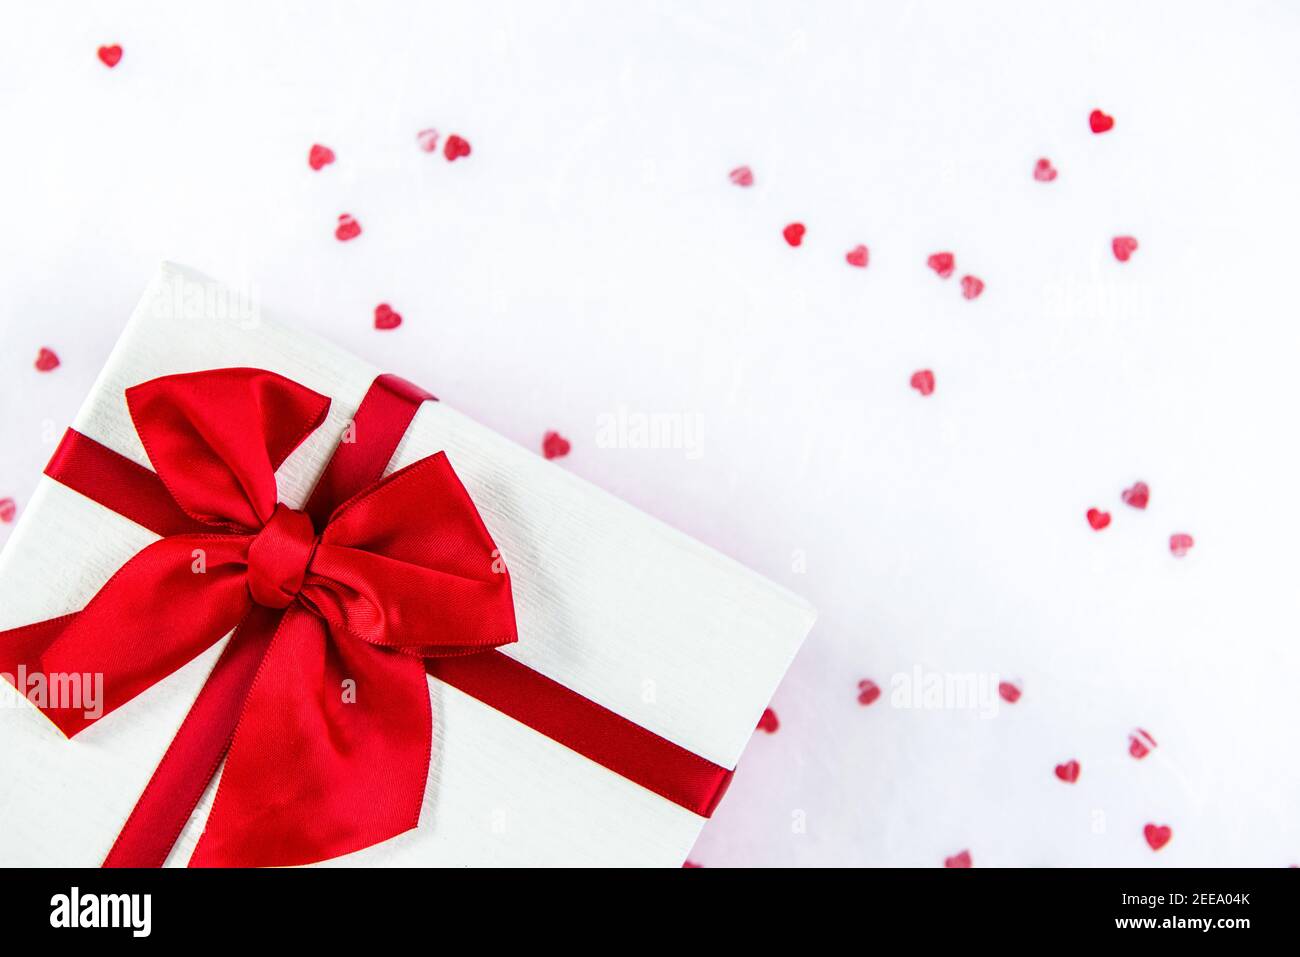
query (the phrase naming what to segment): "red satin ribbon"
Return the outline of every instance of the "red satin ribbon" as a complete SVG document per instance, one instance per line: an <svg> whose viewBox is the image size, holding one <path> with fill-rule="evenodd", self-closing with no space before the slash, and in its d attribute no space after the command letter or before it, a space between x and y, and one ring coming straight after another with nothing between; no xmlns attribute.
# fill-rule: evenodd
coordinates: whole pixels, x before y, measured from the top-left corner
<svg viewBox="0 0 1300 957"><path fill-rule="evenodd" d="M104 672L105 714L166 675L239 625L107 858L105 866L159 866L224 756L226 771L191 865L293 864L321 860L374 844L417 825L428 767L431 723L424 670L561 743L704 817L711 814L731 778L728 771L622 718L491 648L515 640L509 581L477 512L440 452L380 481L380 475L427 392L389 375L378 377L302 513L276 503L274 470L323 419L329 400L276 375L258 370L219 370L161 379L127 390L130 410L157 475L70 429L46 470L51 477L166 537L130 560L82 612L0 634L0 670ZM78 712L47 707L46 714L70 735L90 723ZM206 566L200 575L191 567L201 553Z"/></svg>

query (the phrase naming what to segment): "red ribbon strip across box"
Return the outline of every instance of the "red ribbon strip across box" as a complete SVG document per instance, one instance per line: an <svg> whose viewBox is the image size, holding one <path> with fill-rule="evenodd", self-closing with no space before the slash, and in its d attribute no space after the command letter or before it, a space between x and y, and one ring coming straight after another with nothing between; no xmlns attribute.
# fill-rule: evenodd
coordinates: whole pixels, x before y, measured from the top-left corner
<svg viewBox="0 0 1300 957"><path fill-rule="evenodd" d="M105 866L206 866L297 865L372 849L370 860L430 863L679 863L722 797L758 715L812 621L812 610L791 595L448 410L429 420L419 410L444 408L428 392L396 376L371 372L347 354L265 323L253 327L158 312L170 295L221 288L167 266L133 318L77 423L65 433L0 560L0 672L70 739L62 743L19 714L0 723L7 826L0 838L0 862L86 863L88 847ZM97 707L28 695L31 676L103 676ZM372 850L413 829L425 836L377 859ZM341 423L328 392L345 395L342 437L330 448ZM207 680L176 679L201 658ZM179 726L165 750L157 732Z"/></svg>

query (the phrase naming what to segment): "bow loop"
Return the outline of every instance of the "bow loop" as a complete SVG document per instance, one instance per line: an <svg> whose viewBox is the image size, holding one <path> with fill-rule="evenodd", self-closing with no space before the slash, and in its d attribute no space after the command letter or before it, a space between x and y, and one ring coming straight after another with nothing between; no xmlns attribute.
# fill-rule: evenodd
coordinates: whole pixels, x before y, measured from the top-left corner
<svg viewBox="0 0 1300 957"><path fill-rule="evenodd" d="M26 659L12 662L0 654L0 665L26 664L27 670L47 675L94 674L103 676L103 702L93 715L80 708L59 707L54 701L44 712L69 738L175 671L234 628L248 611L248 593L244 583L250 537L234 535L177 535L157 541L134 556L104 586L81 613L59 620L65 623L44 648L27 650Z"/></svg>
<svg viewBox="0 0 1300 957"><path fill-rule="evenodd" d="M425 657L465 654L491 649L517 640L509 573L470 498L443 453L437 453L398 471L338 508L324 529L301 594L304 602L337 630L375 645Z"/></svg>
<svg viewBox="0 0 1300 957"><path fill-rule="evenodd" d="M324 421L331 400L274 372L248 368L230 368L161 377L125 390L129 411L154 468L175 501L189 516L208 525L254 531L271 519L278 499L274 474L282 462Z"/></svg>

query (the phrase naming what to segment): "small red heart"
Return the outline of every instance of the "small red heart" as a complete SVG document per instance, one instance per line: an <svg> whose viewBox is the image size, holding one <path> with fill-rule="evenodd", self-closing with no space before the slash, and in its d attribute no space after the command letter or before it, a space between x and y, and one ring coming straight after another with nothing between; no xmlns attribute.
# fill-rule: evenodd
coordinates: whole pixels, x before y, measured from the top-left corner
<svg viewBox="0 0 1300 957"><path fill-rule="evenodd" d="M765 709L755 729L760 730L770 734L774 733L778 730L780 725L775 711L769 707Z"/></svg>
<svg viewBox="0 0 1300 957"><path fill-rule="evenodd" d="M1076 760L1072 760L1055 766L1055 775L1063 782L1072 784L1077 782L1080 772L1080 763Z"/></svg>
<svg viewBox="0 0 1300 957"><path fill-rule="evenodd" d="M1119 236L1112 239L1112 247L1113 253L1116 259L1121 262L1127 262L1131 256L1138 248L1138 242L1134 237L1128 236Z"/></svg>
<svg viewBox="0 0 1300 957"><path fill-rule="evenodd" d="M999 683L998 689L1000 697L1007 702L1013 704L1019 700L1022 694L1021 690L1018 686L1011 682L1004 681Z"/></svg>
<svg viewBox="0 0 1300 957"><path fill-rule="evenodd" d="M1159 746L1153 737L1143 729L1139 728L1129 735L1129 754L1135 759L1141 760L1147 756L1152 749Z"/></svg>
<svg viewBox="0 0 1300 957"><path fill-rule="evenodd" d="M1089 116L1089 124L1092 131L1097 134L1103 133L1108 131L1114 126L1115 122L1114 118L1099 109L1094 109Z"/></svg>
<svg viewBox="0 0 1300 957"><path fill-rule="evenodd" d="M396 328L402 324L402 316L391 308L387 303L381 303L374 309L374 325L377 330L390 330Z"/></svg>
<svg viewBox="0 0 1300 957"><path fill-rule="evenodd" d="M859 244L847 253L845 258L849 265L859 268L864 268L868 265L869 257L869 253L868 248L864 245Z"/></svg>
<svg viewBox="0 0 1300 957"><path fill-rule="evenodd" d="M913 373L910 380L910 386L915 389L923 396L929 396L934 392L935 386L935 378L934 374L931 370L925 369Z"/></svg>
<svg viewBox="0 0 1300 957"><path fill-rule="evenodd" d="M962 276L961 283L961 288L963 296L969 300L973 300L981 294L985 287L984 282L975 276L970 275Z"/></svg>
<svg viewBox="0 0 1300 957"><path fill-rule="evenodd" d="M328 147L318 144L314 144L310 149L308 158L309 166L314 170L318 171L323 167L334 162L336 157L332 149Z"/></svg>
<svg viewBox="0 0 1300 957"><path fill-rule="evenodd" d="M1170 550L1174 557L1180 558L1186 555L1193 546L1194 541L1191 535L1184 533L1176 533L1171 535L1169 544Z"/></svg>
<svg viewBox="0 0 1300 957"><path fill-rule="evenodd" d="M1170 842L1172 835L1172 829L1168 826L1147 823L1143 831L1146 841L1153 851L1158 851Z"/></svg>
<svg viewBox="0 0 1300 957"><path fill-rule="evenodd" d="M806 231L805 226L801 223L795 222L786 226L783 231L783 235L787 243L793 247L797 247L801 245Z"/></svg>
<svg viewBox="0 0 1300 957"><path fill-rule="evenodd" d="M971 868L973 864L969 850L964 850L953 856L945 858L944 867L952 869L960 869Z"/></svg>
<svg viewBox="0 0 1300 957"><path fill-rule="evenodd" d="M417 143L420 149L427 153L431 153L435 151L437 147L439 136L437 129L430 128L420 131L417 135Z"/></svg>
<svg viewBox="0 0 1300 957"><path fill-rule="evenodd" d="M17 510L15 501L11 498L0 499L0 523L8 524L14 520Z"/></svg>
<svg viewBox="0 0 1300 957"><path fill-rule="evenodd" d="M1095 508L1090 508L1086 514L1087 520L1090 526L1095 530L1099 531L1106 528L1110 524L1111 518L1110 514Z"/></svg>
<svg viewBox="0 0 1300 957"><path fill-rule="evenodd" d="M60 364L60 360L56 353L47 348L41 347L34 365L37 370L43 372L47 372L57 368Z"/></svg>
<svg viewBox="0 0 1300 957"><path fill-rule="evenodd" d="M692 861L688 859L682 865L683 869L696 869L704 867L702 864Z"/></svg>
<svg viewBox="0 0 1300 957"><path fill-rule="evenodd" d="M949 252L941 252L930 255L927 260L927 266L936 272L939 277L945 279L949 278L953 274L955 267L955 258L953 254Z"/></svg>
<svg viewBox="0 0 1300 957"><path fill-rule="evenodd" d="M732 183L741 187L749 187L753 185L754 177L751 169L747 166L741 166L732 170L729 174L729 178Z"/></svg>
<svg viewBox="0 0 1300 957"><path fill-rule="evenodd" d="M348 241L360 235L362 231L360 224L349 214L344 213L338 217L338 225L335 231L336 238L340 241Z"/></svg>
<svg viewBox="0 0 1300 957"><path fill-rule="evenodd" d="M549 460L565 456L571 451L571 443L555 431L547 431L544 436L542 447L545 458Z"/></svg>
<svg viewBox="0 0 1300 957"><path fill-rule="evenodd" d="M451 134L447 139L444 148L444 155L448 161L455 161L457 158L471 155L471 147L468 141L455 134Z"/></svg>
<svg viewBox="0 0 1300 957"><path fill-rule="evenodd" d="M864 679L858 682L859 691L858 702L864 706L870 705L879 699L881 695L881 690L875 682L869 679Z"/></svg>
<svg viewBox="0 0 1300 957"><path fill-rule="evenodd" d="M120 45L115 44L99 47L97 53L98 57L107 67L112 68L116 66L121 59L123 54L123 49Z"/></svg>
<svg viewBox="0 0 1300 957"><path fill-rule="evenodd" d="M1138 481L1131 487L1122 491L1122 501L1129 506L1139 509L1146 509L1149 501L1150 490L1146 483Z"/></svg>
<svg viewBox="0 0 1300 957"><path fill-rule="evenodd" d="M1052 165L1050 160L1046 158L1040 158L1035 165L1033 173L1034 179L1040 182L1052 182L1057 176L1057 171Z"/></svg>

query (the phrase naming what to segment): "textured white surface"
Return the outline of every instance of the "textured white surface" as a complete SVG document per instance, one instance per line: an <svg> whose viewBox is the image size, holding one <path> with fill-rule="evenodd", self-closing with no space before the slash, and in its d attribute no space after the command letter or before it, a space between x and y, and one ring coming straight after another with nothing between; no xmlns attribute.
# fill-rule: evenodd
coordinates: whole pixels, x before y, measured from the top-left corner
<svg viewBox="0 0 1300 957"><path fill-rule="evenodd" d="M813 621L810 607L796 597L437 402L421 409L389 466L392 471L436 451L446 451L511 570L520 640L508 653L583 695L725 767L734 767L764 707ZM439 742L419 830L357 857L369 864L681 864L704 821L432 679ZM220 285L168 264L150 285L73 426L84 434L143 464L149 464L126 409L125 388L166 374L244 365L278 372L333 398L328 421L285 462L277 476L283 502L300 507L378 370L328 344L277 326L265 315L250 323L222 309L176 310L174 303L229 303ZM101 721L86 737L104 749L65 742L50 724L21 710L17 694L5 685L0 737L8 823L0 840L0 862L40 864L60 818L83 820L88 832L69 834L45 863L92 864L101 859L140 789L135 774L117 773L105 753L132 767L157 762L157 729L173 729L215 659L205 654L206 667L194 666ZM0 629L78 611L111 574L154 536L45 478L0 558ZM206 806L192 819L172 858L183 863L202 829ZM65 750L54 771L44 751Z"/></svg>
<svg viewBox="0 0 1300 957"><path fill-rule="evenodd" d="M812 599L820 621L775 698L781 729L752 741L727 799L691 856L706 864L934 864L967 847L977 864L1280 865L1300 862L1300 774L1294 725L1300 612L1295 229L1300 217L1300 117L1294 102L1300 13L1293 4L1180 2L641 3L121 3L84 6L54 0L0 9L0 181L6 189L0 237L0 492L28 510L38 472L84 397L156 263L174 258L258 293L266 310L433 390L455 408L533 450L552 427L575 443L561 465ZM890 708L889 680L914 669L1017 678L1025 695L989 720L971 710ZM699 414L700 451L598 447L597 419L619 411ZM475 152L453 164L416 148L417 131L464 134ZM1132 727L1148 728L1161 746L1141 762L1125 752ZM1117 493L1138 478L1153 487L1145 513L1123 507ZM943 283L923 263L944 248L956 252L959 275ZM1170 823L1174 840L1154 855L1140 837L1145 822ZM370 316L382 300L406 317L400 330L376 333ZM331 232L340 212L358 216L364 235L340 245ZM938 389L923 401L906 384L917 368L935 369ZM1137 235L1141 249L1122 266L1109 253L1114 234ZM979 301L963 301L954 284L968 270L988 283ZM38 346L55 347L64 365L44 376L30 367ZM313 141L333 147L338 162L316 173L305 162ZM876 679L887 695L866 709L855 701L859 679ZM803 248L789 250L779 231L794 218L809 225ZM1112 132L1094 137L1085 119L1098 106L1117 118ZM1084 766L1076 786L1060 784L1051 768L1071 757ZM847 268L842 254L859 241L872 248L866 271ZM1091 505L1112 511L1112 527L1093 534L1082 519ZM126 54L111 72L94 57L96 46L118 42ZM741 162L754 168L752 189L732 187L725 174ZM1175 530L1198 542L1180 563L1166 549ZM1041 155L1060 171L1050 185L1030 177Z"/></svg>

